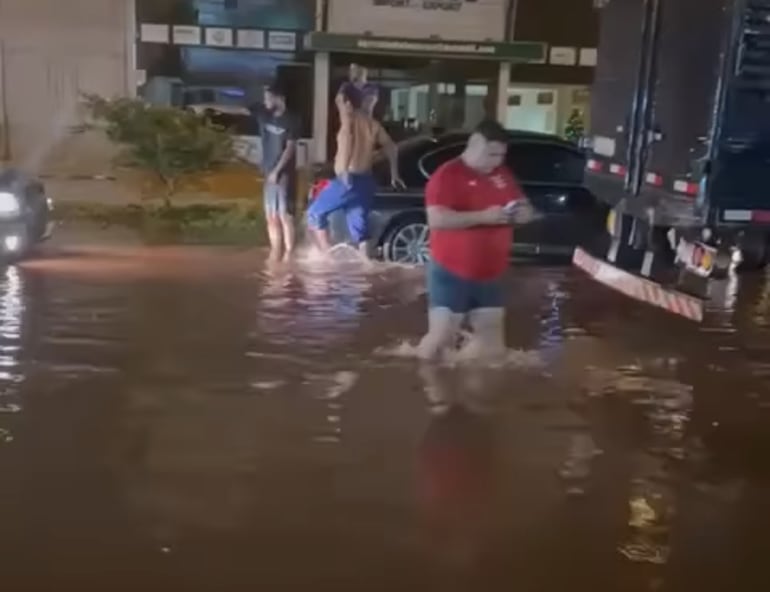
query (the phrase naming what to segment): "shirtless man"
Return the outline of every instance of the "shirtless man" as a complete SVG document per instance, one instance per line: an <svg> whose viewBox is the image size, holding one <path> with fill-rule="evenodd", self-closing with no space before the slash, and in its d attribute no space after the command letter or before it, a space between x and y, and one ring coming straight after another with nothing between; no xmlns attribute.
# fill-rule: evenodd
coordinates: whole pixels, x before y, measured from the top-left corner
<svg viewBox="0 0 770 592"><path fill-rule="evenodd" d="M336 177L318 195L309 207L307 217L309 228L314 232L318 248L327 252L330 246L327 228L329 216L339 209L345 209L350 237L357 244L362 255L368 258L368 219L377 185L372 174L372 166L377 146L382 147L387 155L390 163L391 181L394 187L404 187L398 172L397 148L381 124L362 111L360 95L351 87L344 87L337 102L340 109L341 123L337 139L337 149L334 166Z"/></svg>
<svg viewBox="0 0 770 592"><path fill-rule="evenodd" d="M470 137L465 150L461 156L444 164L433 173L426 188L426 201L430 240L431 260L427 274L429 313L428 318L428 332L419 345L418 354L422 359L433 359L453 343L464 320L468 320L473 334L473 345L479 349L473 352L481 357L498 355L505 352L504 327L505 294L501 280L508 266L512 240L512 223L526 224L535 214L512 174L504 165L508 141L507 131L495 121L486 121L481 123Z"/></svg>

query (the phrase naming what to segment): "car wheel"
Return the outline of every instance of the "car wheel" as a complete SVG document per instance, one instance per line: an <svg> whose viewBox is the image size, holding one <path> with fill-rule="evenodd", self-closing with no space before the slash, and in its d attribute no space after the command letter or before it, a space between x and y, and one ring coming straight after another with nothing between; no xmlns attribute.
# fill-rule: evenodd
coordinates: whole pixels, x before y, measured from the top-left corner
<svg viewBox="0 0 770 592"><path fill-rule="evenodd" d="M399 222L395 226L388 234L384 243L383 252L384 259L388 262L411 265L425 265L429 259L429 231L427 223L421 219L409 218Z"/></svg>

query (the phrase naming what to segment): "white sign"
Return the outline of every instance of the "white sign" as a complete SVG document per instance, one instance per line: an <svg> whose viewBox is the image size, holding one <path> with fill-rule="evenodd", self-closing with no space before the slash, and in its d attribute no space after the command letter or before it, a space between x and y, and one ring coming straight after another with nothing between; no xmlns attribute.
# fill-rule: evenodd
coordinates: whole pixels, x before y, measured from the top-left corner
<svg viewBox="0 0 770 592"><path fill-rule="evenodd" d="M196 26L176 25L173 28L173 43L179 45L201 45L201 28Z"/></svg>
<svg viewBox="0 0 770 592"><path fill-rule="evenodd" d="M260 49L265 49L265 33L263 30L247 29L237 30L237 44L239 48Z"/></svg>
<svg viewBox="0 0 770 592"><path fill-rule="evenodd" d="M295 32L273 31L268 31L268 49L279 51L296 51L297 47L297 35Z"/></svg>
<svg viewBox="0 0 770 592"><path fill-rule="evenodd" d="M597 65L598 52L596 48L581 48L579 56L579 66L594 67Z"/></svg>
<svg viewBox="0 0 770 592"><path fill-rule="evenodd" d="M231 47L233 44L233 33L232 29L226 28L206 28L205 33L206 45L218 47Z"/></svg>
<svg viewBox="0 0 770 592"><path fill-rule="evenodd" d="M553 65L574 66L577 61L577 50L573 47L551 47L550 52L549 63Z"/></svg>
<svg viewBox="0 0 770 592"><path fill-rule="evenodd" d="M140 41L148 43L158 43L165 44L169 43L169 26L164 24L146 24L142 23L140 27Z"/></svg>
<svg viewBox="0 0 770 592"><path fill-rule="evenodd" d="M439 38L444 40L485 41L504 42L507 0L329 0L328 11L328 32L357 35L368 34L376 36L423 39L428 38Z"/></svg>

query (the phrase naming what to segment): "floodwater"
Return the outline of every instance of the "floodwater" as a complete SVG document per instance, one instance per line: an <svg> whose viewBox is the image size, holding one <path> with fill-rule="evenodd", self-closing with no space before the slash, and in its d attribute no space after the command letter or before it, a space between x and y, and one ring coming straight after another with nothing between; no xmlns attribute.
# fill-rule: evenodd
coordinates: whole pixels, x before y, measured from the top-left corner
<svg viewBox="0 0 770 592"><path fill-rule="evenodd" d="M0 271L0 589L10 591L301 591L519 590L528 592L751 591L768 589L770 539L770 284L758 277L725 286L726 309L712 311L701 327L651 310L602 289L569 267L516 266L510 274L509 359L503 366L485 368L464 364L424 367L405 354L424 329L424 296L419 271L344 264L328 268L309 263L266 271L261 253L231 250L85 245L50 249L41 259Z"/></svg>

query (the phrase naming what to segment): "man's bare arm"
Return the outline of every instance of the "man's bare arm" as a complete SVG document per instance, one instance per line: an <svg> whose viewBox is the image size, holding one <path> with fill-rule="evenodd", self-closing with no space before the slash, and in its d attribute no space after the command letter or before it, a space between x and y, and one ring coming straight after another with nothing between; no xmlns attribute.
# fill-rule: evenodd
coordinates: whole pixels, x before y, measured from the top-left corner
<svg viewBox="0 0 770 592"><path fill-rule="evenodd" d="M389 162L390 174L391 181L394 183L402 183L400 177L398 162L398 148L390 136L380 124L378 124L377 137L378 144L381 146Z"/></svg>
<svg viewBox="0 0 770 592"><path fill-rule="evenodd" d="M443 206L435 206L427 206L427 216L429 228L440 229L462 229L485 225L502 225L507 223L507 219L502 208L492 208L484 210L460 212Z"/></svg>

